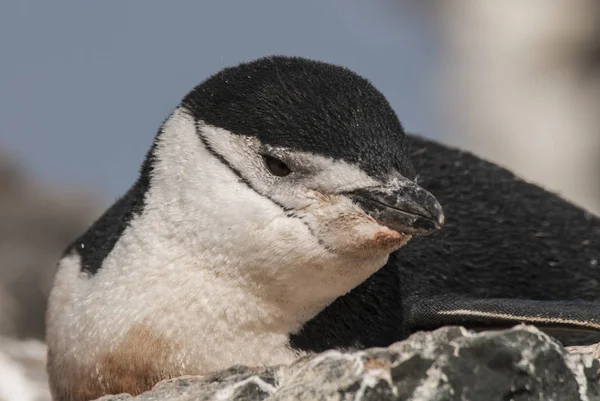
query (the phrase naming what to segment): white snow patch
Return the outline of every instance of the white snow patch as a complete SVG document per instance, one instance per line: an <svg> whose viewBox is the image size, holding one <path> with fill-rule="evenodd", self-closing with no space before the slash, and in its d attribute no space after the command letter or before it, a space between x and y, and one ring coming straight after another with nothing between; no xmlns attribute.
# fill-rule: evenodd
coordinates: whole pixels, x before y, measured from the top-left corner
<svg viewBox="0 0 600 401"><path fill-rule="evenodd" d="M27 377L24 369L20 365L4 354L0 352L0 401L35 401L37 396L37 391L34 391L35 383L31 383Z"/></svg>

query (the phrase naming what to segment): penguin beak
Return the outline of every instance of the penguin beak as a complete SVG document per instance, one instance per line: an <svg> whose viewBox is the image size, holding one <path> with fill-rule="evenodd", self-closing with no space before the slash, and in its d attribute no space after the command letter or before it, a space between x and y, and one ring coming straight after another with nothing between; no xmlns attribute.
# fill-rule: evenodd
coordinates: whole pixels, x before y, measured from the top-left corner
<svg viewBox="0 0 600 401"><path fill-rule="evenodd" d="M373 218L379 223L391 229L404 234L415 235L427 235L439 230L444 226L444 215L441 205L433 195L410 180L403 180L386 186L362 188L344 193L363 209L365 213Z"/></svg>

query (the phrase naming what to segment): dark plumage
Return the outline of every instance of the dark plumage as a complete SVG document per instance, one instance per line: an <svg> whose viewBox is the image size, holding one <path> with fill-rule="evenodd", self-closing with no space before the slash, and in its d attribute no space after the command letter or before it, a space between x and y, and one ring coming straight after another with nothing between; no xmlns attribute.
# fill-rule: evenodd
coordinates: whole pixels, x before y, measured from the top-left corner
<svg viewBox="0 0 600 401"><path fill-rule="evenodd" d="M444 208L447 222L442 232L428 237L415 237L405 246L392 254L386 266L361 285L336 301L291 338L292 346L303 349L323 350L332 347L350 347L381 346L403 338L418 329L433 329L444 324L458 324L473 328L512 326L521 320L439 315L440 311L452 309L469 309L520 316L573 319L600 326L600 219L571 204L554 194L520 179L508 171L473 155L409 134L408 141L419 184L434 194ZM599 335L570 334L562 329L569 325L545 324L539 321L540 329L547 325L549 332L568 344L600 340Z"/></svg>

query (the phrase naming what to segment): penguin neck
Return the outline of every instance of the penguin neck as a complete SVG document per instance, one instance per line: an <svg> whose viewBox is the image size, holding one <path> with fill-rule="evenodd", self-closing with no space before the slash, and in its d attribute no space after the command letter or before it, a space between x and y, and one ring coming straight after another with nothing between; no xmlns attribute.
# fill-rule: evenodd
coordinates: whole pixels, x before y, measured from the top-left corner
<svg viewBox="0 0 600 401"><path fill-rule="evenodd" d="M337 298L353 288L384 264L386 260L348 260L322 249L302 234L293 239L295 233L303 233L302 222L284 217L273 217L268 224L254 224L245 218L242 225L234 225L235 215L229 226L222 221L208 221L211 212L189 213L184 222L169 210L173 205L167 202L155 207L149 195L144 213L131 221L130 226L106 261L103 270L114 272L126 289L132 286L143 287L154 303L165 301L159 308L186 305L187 311L204 317L225 316L244 330L267 330L280 333L294 333ZM200 318L198 324L207 324L206 320Z"/></svg>

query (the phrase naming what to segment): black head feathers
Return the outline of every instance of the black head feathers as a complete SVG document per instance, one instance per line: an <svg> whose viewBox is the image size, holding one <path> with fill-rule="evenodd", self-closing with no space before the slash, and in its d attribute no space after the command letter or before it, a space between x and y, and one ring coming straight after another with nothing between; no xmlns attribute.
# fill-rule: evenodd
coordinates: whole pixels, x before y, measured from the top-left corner
<svg viewBox="0 0 600 401"><path fill-rule="evenodd" d="M396 170L408 178L414 178L414 172L407 157L404 131L398 118L386 99L369 81L346 68L326 63L294 57L275 56L263 58L220 71L192 90L181 103L193 112L195 118L211 125L226 129L232 133L258 137L263 143L318 154L359 164L364 170L375 176Z"/></svg>

